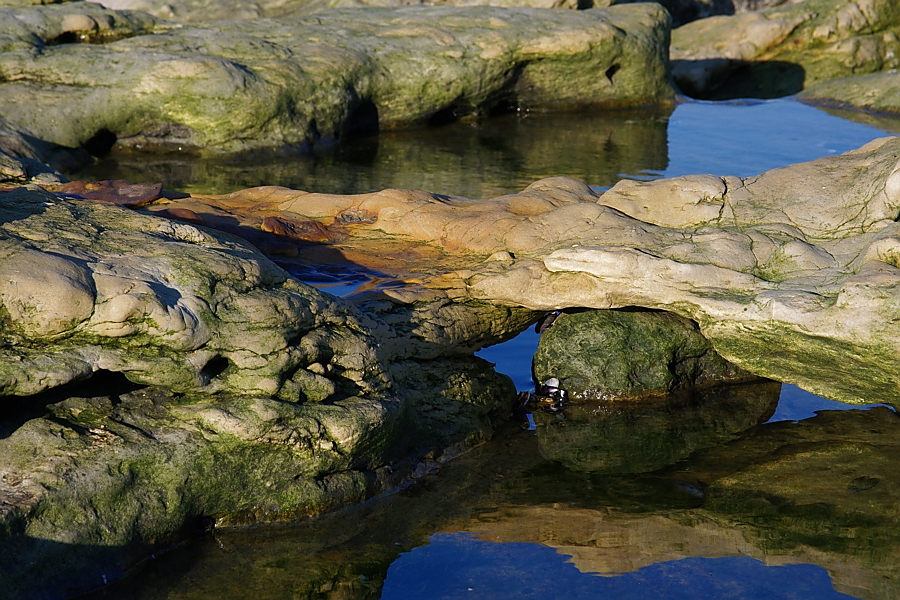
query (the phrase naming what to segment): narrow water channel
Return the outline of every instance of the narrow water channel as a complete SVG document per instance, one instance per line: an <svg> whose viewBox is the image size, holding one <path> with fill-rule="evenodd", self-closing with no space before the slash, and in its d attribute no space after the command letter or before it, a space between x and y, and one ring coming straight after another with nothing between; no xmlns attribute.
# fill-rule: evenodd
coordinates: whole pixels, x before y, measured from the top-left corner
<svg viewBox="0 0 900 600"><path fill-rule="evenodd" d="M900 451L900 418L891 408L845 406L778 383L755 383L689 393L623 409L584 404L560 417L539 413L533 432L514 422L504 425L492 442L440 467L410 486L340 513L298 523L203 534L142 565L132 576L86 597L144 600L330 598L438 599L571 598L900 598L900 480L895 467ZM649 179L694 173L751 176L773 168L850 150L900 127L900 122L857 123L858 115L822 111L791 100L716 103L687 102L670 111L631 111L558 115L532 114L509 115L478 123L455 123L438 128L386 133L308 155L212 160L179 156L113 155L75 178L165 182L167 188L216 194L263 184L334 193L356 193L395 186L483 198L520 190L541 176L568 175L603 190L622 178ZM532 387L530 362L538 336L530 331L507 343L480 352L523 391ZM351 293L360 282L349 278L327 288L338 295Z"/></svg>

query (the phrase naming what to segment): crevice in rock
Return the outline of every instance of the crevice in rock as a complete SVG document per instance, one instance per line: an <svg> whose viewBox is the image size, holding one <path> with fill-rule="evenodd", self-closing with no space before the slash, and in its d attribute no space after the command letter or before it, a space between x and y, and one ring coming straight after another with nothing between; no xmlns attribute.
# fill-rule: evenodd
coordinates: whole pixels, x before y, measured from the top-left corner
<svg viewBox="0 0 900 600"><path fill-rule="evenodd" d="M379 130L379 111L377 106L370 100L367 99L360 102L351 112L344 121L342 127L342 137L351 136L363 136L377 134Z"/></svg>
<svg viewBox="0 0 900 600"><path fill-rule="evenodd" d="M116 134L105 128L95 133L93 136L82 145L82 149L86 151L93 156L98 157L102 157L108 155L117 141Z"/></svg>
<svg viewBox="0 0 900 600"><path fill-rule="evenodd" d="M468 111L463 110L462 104L460 102L456 101L435 112L428 119L426 124L430 127L437 127L456 121L460 116Z"/></svg>
<svg viewBox="0 0 900 600"><path fill-rule="evenodd" d="M6 438L29 420L49 415L48 406L73 397L97 397L104 396L116 399L121 395L146 387L129 381L123 373L100 370L88 379L67 384L30 396L6 396L0 405L0 439Z"/></svg>
<svg viewBox="0 0 900 600"><path fill-rule="evenodd" d="M621 67L618 63L615 63L605 70L605 75L608 80L611 84L615 84L614 78L615 74L619 71Z"/></svg>
<svg viewBox="0 0 900 600"><path fill-rule="evenodd" d="M227 370L231 363L226 357L220 356L216 356L207 362L200 372L200 376L205 385L218 377Z"/></svg>

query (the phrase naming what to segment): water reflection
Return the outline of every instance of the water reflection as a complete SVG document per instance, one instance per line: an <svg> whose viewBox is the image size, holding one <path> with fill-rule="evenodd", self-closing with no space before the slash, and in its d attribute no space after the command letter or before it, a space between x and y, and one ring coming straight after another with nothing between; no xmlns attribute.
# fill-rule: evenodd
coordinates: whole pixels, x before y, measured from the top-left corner
<svg viewBox="0 0 900 600"><path fill-rule="evenodd" d="M887 405L881 404L857 405L850 405L817 396L794 385L783 384L781 390L777 409L773 415L769 418L768 422L789 421L797 421L814 417L818 411L829 410L866 410L878 406L893 409Z"/></svg>
<svg viewBox="0 0 900 600"><path fill-rule="evenodd" d="M682 460L697 450L732 440L755 425L766 421L774 412L779 399L780 383L766 382L751 385L714 387L638 401L613 401L577 403L568 408L563 415L538 412L534 415L537 426L537 434L543 455L571 470L601 474L651 472ZM698 490L693 494L702 496L702 492Z"/></svg>
<svg viewBox="0 0 900 600"><path fill-rule="evenodd" d="M533 578L516 576L524 564L512 544L541 545L526 549L526 556L541 557L542 567L525 569L565 588L555 577L580 577L578 573L631 574L610 580L584 579L594 589L626 598L630 586L670 586L671 597L716 597L717 590L732 590L737 597L839 597L830 589L859 598L888 598L900 595L900 477L894 467L900 446L900 417L885 407L864 411L827 411L804 421L755 425L727 443L714 439L675 464L644 474L575 471L543 456L544 439L513 426L502 431L492 442L446 465L440 474L424 478L417 485L343 512L291 525L212 533L147 564L143 572L93 597L141 599L334 598L379 598L417 597L425 583L436 584L436 569L417 565L415 582L392 580L407 558L436 552L435 540L463 540L454 561L475 560L478 568L468 576L466 588L503 580L516 598L540 590ZM439 533L467 532L494 544L486 555L469 537L431 537ZM579 451L580 444L557 438L554 450L557 456ZM643 446L634 442L621 452L652 454L653 440L646 437ZM681 579L708 583L701 593L671 583ZM780 589L765 587L765 581L781 581L782 596L762 596ZM762 383L762 397L771 402L772 392ZM466 594L445 592L431 597L452 598ZM403 585L419 586L402 596ZM569 559L546 554L548 548ZM781 571L771 566L798 565Z"/></svg>
<svg viewBox="0 0 900 600"><path fill-rule="evenodd" d="M699 598L732 598L770 600L806 598L821 600L848 599L852 597L835 591L826 570L812 565L767 566L761 561L744 557L711 559L690 558L656 564L625 574L603 577L580 571L568 557L542 545L521 543L491 543L461 534L434 534L428 545L404 554L390 566L381 600L431 600L465 598L473 600L496 600L534 598L542 600L656 598L663 600L693 600ZM430 573L428 578L421 577L421 573Z"/></svg>
<svg viewBox="0 0 900 600"><path fill-rule="evenodd" d="M278 185L315 192L350 194L393 188L417 189L476 198L488 198L523 189L542 177L566 175L600 187L612 186L623 174L667 169L667 124L672 108L565 114L510 114L472 123L455 122L436 128L424 128L382 133L378 136L346 141L339 146L312 154L262 157L202 158L173 154L148 156L144 154L114 153L88 169L68 175L77 179L126 179L132 181L163 181L168 189L201 193L223 193L263 185Z"/></svg>

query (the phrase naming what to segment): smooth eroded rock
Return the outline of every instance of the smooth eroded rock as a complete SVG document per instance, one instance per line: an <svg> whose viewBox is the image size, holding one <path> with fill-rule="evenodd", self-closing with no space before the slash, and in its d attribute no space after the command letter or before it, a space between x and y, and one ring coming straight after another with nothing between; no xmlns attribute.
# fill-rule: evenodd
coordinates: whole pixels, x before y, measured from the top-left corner
<svg viewBox="0 0 900 600"><path fill-rule="evenodd" d="M833 106L889 115L900 114L900 78L895 68L888 71L835 79L819 83L802 91L798 96L802 101L818 105Z"/></svg>

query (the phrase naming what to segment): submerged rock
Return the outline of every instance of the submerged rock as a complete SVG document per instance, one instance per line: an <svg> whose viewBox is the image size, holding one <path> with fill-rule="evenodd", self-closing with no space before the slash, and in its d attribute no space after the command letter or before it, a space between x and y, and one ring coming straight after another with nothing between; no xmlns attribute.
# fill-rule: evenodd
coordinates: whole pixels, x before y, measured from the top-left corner
<svg viewBox="0 0 900 600"><path fill-rule="evenodd" d="M444 120L511 107L544 109L655 104L673 98L668 68L669 16L653 3L582 11L526 9L431 7L329 11L319 16L208 22L189 26L163 21L136 11L113 11L91 3L69 2L59 5L0 10L0 99L7 120L38 138L69 147L84 147L100 155L115 145L141 149L163 147L185 151L296 150L334 142L349 133Z"/></svg>
<svg viewBox="0 0 900 600"><path fill-rule="evenodd" d="M806 0L802 2L731 16L717 16L689 23L673 31L671 56L676 83L686 94L700 98L715 99L745 97L771 98L794 94L818 83L844 77L886 71L900 67L900 6L891 0Z"/></svg>
<svg viewBox="0 0 900 600"><path fill-rule="evenodd" d="M672 391L720 381L746 379L752 376L724 360L714 351L710 342L703 337L696 324L685 318L666 312L608 310L576 312L556 319L551 327L542 333L533 363L533 373L538 382L554 376L560 380L562 388L577 399L628 398L667 394Z"/></svg>

